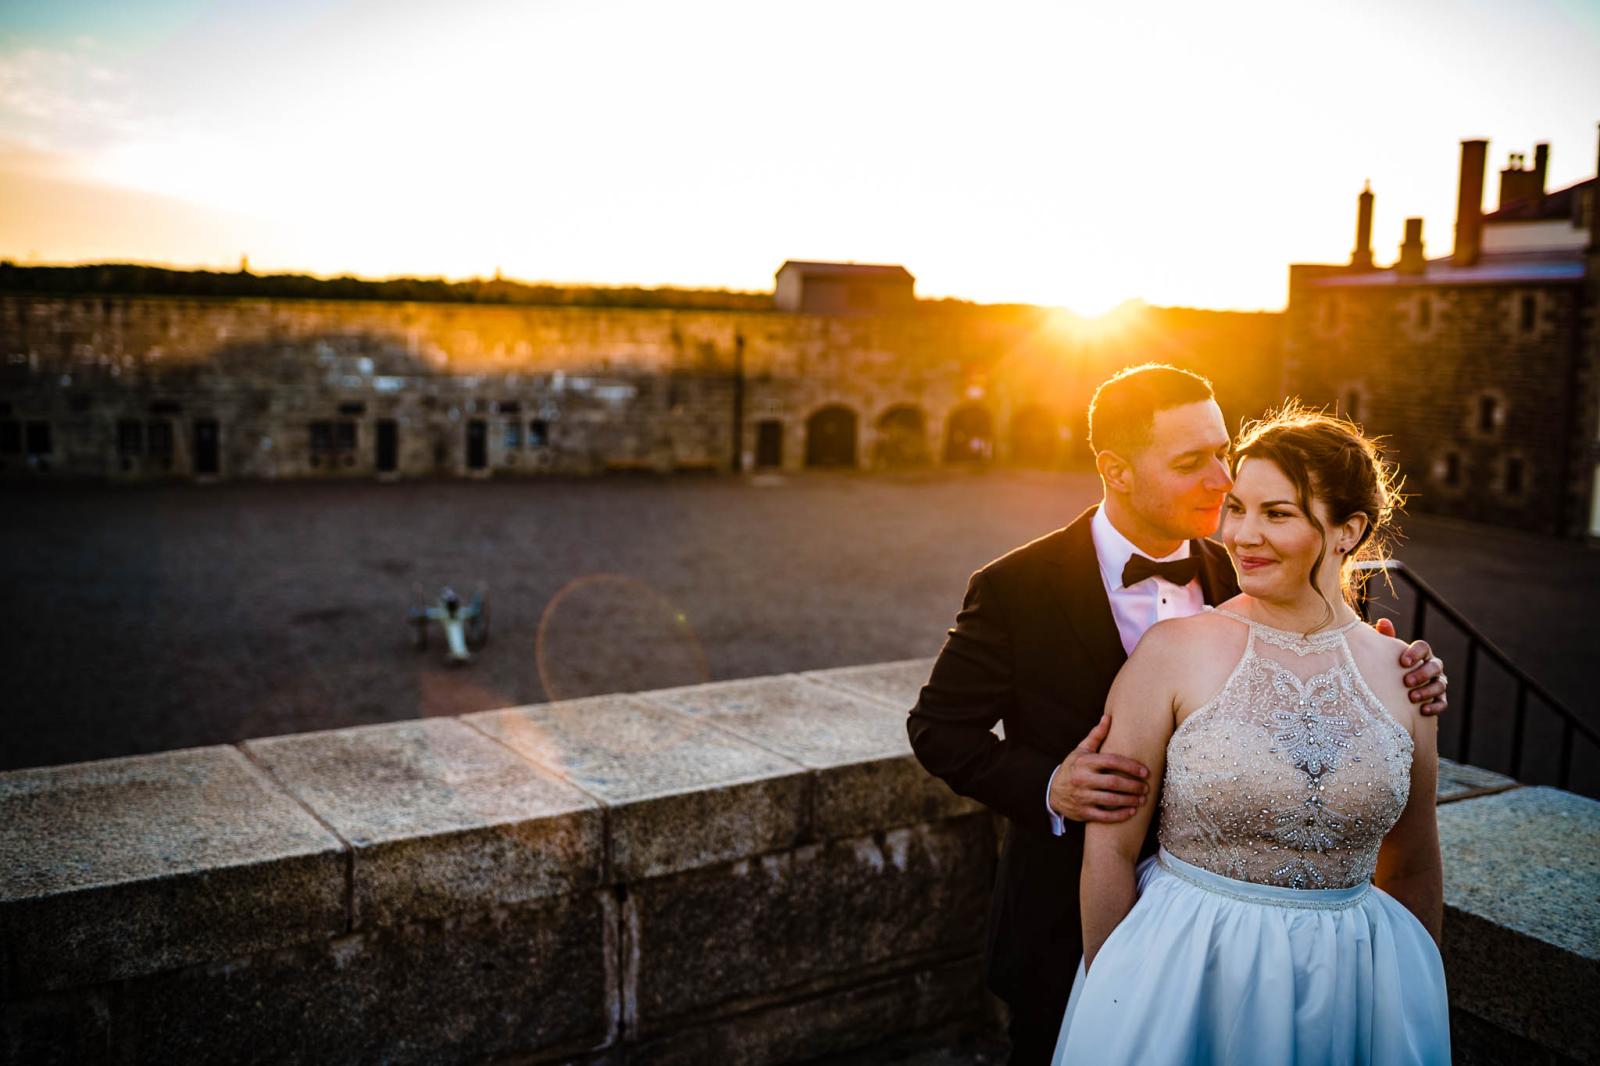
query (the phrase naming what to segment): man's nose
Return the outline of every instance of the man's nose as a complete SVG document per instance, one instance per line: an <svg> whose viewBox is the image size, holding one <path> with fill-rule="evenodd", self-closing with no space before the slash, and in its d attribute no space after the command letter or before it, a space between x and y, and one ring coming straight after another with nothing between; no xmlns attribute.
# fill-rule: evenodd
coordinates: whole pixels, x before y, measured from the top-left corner
<svg viewBox="0 0 1600 1066"><path fill-rule="evenodd" d="M1228 469L1226 461L1222 459L1213 459L1207 472L1205 483L1206 487L1220 492L1227 492L1233 486L1233 479Z"/></svg>

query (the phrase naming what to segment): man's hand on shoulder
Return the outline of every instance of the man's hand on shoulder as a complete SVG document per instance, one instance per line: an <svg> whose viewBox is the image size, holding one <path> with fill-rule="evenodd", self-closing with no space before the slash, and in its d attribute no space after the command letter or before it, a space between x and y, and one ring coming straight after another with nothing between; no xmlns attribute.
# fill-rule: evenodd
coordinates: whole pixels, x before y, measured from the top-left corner
<svg viewBox="0 0 1600 1066"><path fill-rule="evenodd" d="M1427 717L1440 714L1447 708L1447 681L1442 661L1434 656L1428 643L1421 639L1408 645L1400 657L1400 666L1408 671L1404 679L1411 702L1420 704L1418 711ZM1382 617L1373 626L1383 636L1394 638L1395 632L1392 620Z"/></svg>
<svg viewBox="0 0 1600 1066"><path fill-rule="evenodd" d="M1122 756L1099 753L1110 729L1110 715L1103 715L1100 721L1068 755L1054 776L1048 796L1049 807L1066 819L1081 822L1121 822L1131 817L1148 796L1148 769L1134 760Z"/></svg>

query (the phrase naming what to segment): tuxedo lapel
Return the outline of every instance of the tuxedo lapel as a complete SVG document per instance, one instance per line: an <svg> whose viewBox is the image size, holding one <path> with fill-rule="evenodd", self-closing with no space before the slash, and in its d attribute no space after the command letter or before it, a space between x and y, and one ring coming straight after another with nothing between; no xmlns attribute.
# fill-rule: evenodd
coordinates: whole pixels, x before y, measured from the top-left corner
<svg viewBox="0 0 1600 1066"><path fill-rule="evenodd" d="M1127 659L1104 586L1094 545L1090 521L1096 509L1092 507L1066 528L1061 551L1052 559L1051 592L1056 605L1064 616L1072 633L1089 654L1089 659L1099 670L1107 686Z"/></svg>
<svg viewBox="0 0 1600 1066"><path fill-rule="evenodd" d="M1191 542L1191 551L1201 559L1200 580L1205 604L1215 606L1231 598L1238 592L1237 578L1231 560L1224 549L1209 540L1198 539Z"/></svg>

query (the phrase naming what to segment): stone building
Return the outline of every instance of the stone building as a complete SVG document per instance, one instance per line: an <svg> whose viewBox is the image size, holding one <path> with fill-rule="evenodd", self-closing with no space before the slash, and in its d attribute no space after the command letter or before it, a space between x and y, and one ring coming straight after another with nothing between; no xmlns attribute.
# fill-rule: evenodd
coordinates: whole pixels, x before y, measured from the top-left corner
<svg viewBox="0 0 1600 1066"><path fill-rule="evenodd" d="M1527 529L1570 535L1600 535L1600 406L1597 402L1597 311L1600 307L1600 250L1594 177L1555 191L1545 190L1549 145L1537 145L1532 168L1516 153L1502 172L1497 209L1482 212L1487 141L1463 141L1453 250L1432 260L1424 254L1421 219L1409 218L1397 261L1387 268L1374 267L1370 243L1373 197L1368 189L1359 198L1356 248L1348 265L1291 265L1286 331L1286 367L1290 388L1312 402L1331 404L1388 440L1405 474L1413 508Z"/></svg>
<svg viewBox="0 0 1600 1066"><path fill-rule="evenodd" d="M872 314L324 300L13 293L0 295L0 476L16 478L376 478L792 469L807 467L880 468L1000 463L1051 466L1085 459L1084 410L1097 381L1129 362L1160 358L1212 376L1225 409L1238 418L1260 412L1281 390L1279 316L1147 308L1110 329L1087 330L1068 315L1041 308L908 303Z"/></svg>
<svg viewBox="0 0 1600 1066"><path fill-rule="evenodd" d="M779 311L833 314L869 314L908 310L914 303L914 278L903 266L790 260L785 262L775 276L774 302Z"/></svg>

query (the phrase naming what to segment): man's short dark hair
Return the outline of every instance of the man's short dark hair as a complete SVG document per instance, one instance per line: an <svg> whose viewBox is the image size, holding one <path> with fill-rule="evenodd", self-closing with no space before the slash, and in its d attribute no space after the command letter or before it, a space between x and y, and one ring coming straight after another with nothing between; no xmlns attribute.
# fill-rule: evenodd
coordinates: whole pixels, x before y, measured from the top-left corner
<svg viewBox="0 0 1600 1066"><path fill-rule="evenodd" d="M1147 363L1122 369L1097 388L1089 407L1089 443L1094 454L1109 449L1127 457L1149 443L1155 416L1160 410L1214 399L1211 382L1198 374L1165 364Z"/></svg>

